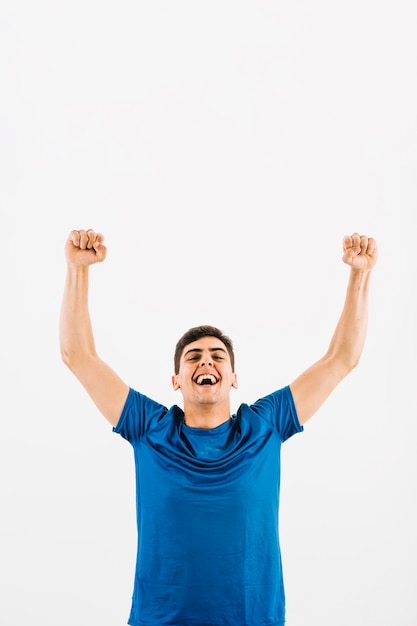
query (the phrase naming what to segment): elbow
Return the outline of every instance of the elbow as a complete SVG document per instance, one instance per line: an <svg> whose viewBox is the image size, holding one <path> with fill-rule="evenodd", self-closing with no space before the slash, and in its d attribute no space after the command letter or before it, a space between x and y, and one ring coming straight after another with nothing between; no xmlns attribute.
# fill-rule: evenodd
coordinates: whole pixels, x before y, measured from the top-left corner
<svg viewBox="0 0 417 626"><path fill-rule="evenodd" d="M347 354L338 354L340 355L334 354L333 356L329 355L327 356L332 364L332 369L339 379L339 381L343 379L359 365L360 359L360 355Z"/></svg>
<svg viewBox="0 0 417 626"><path fill-rule="evenodd" d="M87 358L85 354L69 349L66 347L61 346L60 351L62 363L67 366L70 371L74 373L77 369L82 361Z"/></svg>
<svg viewBox="0 0 417 626"><path fill-rule="evenodd" d="M91 365L97 357L97 354L93 351L82 350L69 347L61 344L60 349L60 353L63 364L67 366L72 373L77 376L78 372L83 369L86 365L91 366Z"/></svg>
<svg viewBox="0 0 417 626"><path fill-rule="evenodd" d="M351 371L357 367L359 365L360 361L360 356L357 356L351 360L350 365L350 370L348 371Z"/></svg>
<svg viewBox="0 0 417 626"><path fill-rule="evenodd" d="M360 356L358 355L351 355L349 359L345 360L343 364L344 374L343 378L344 377L346 376L356 368L359 364L360 360Z"/></svg>
<svg viewBox="0 0 417 626"><path fill-rule="evenodd" d="M73 358L70 351L65 348L61 346L60 350L61 360L63 364L67 366L71 371L73 367L73 365L72 367L73 359Z"/></svg>

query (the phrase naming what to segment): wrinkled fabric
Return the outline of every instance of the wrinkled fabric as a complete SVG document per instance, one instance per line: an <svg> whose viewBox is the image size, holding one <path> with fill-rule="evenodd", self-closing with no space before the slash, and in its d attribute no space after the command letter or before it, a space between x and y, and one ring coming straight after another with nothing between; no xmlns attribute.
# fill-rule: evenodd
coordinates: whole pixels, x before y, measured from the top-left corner
<svg viewBox="0 0 417 626"><path fill-rule="evenodd" d="M118 424L114 429L133 445L136 473L138 544L134 589L129 624L133 626L281 626L285 620L285 600L278 530L280 475L280 449L282 442L301 430L289 386L259 400L251 406L243 404L231 419L214 429L192 428L184 424L184 412L177 406L166 408L131 388Z"/></svg>

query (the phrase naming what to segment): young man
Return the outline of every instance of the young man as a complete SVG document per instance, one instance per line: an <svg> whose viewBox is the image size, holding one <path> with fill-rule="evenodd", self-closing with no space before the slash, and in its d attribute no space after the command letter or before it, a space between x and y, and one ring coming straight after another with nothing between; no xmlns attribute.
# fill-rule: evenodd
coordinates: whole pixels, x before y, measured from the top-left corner
<svg viewBox="0 0 417 626"><path fill-rule="evenodd" d="M278 518L281 444L303 427L337 385L358 363L365 342L370 274L377 260L377 246L373 239L356 233L343 239L343 261L351 267L344 308L326 354L289 385L259 400L251 406L243 404L235 415L230 415L230 390L237 385L232 341L214 326L203 326L191 329L178 341L175 353L175 373L172 379L174 389L182 392L184 409L175 406L168 409L127 386L96 352L88 308L88 284L89 266L106 258L104 237L92 230L71 231L65 247L68 269L61 314L60 334L62 358L85 388L100 411L120 434L133 445L136 465L138 541L137 562L132 607L129 622L133 626L282 626L285 621L285 603L278 532Z"/></svg>

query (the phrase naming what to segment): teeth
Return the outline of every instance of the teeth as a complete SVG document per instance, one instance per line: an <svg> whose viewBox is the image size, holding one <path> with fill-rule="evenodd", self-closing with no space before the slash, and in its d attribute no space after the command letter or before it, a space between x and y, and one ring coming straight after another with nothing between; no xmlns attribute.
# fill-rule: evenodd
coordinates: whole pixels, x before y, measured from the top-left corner
<svg viewBox="0 0 417 626"><path fill-rule="evenodd" d="M216 377L210 374L203 374L198 377L196 381L198 385L204 384L204 381L210 381L211 384L215 384L217 382Z"/></svg>

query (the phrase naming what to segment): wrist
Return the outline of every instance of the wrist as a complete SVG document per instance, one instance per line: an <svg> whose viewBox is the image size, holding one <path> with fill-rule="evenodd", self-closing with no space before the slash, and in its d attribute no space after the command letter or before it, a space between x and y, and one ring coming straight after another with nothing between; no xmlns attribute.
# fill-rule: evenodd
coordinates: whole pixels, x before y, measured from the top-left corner
<svg viewBox="0 0 417 626"><path fill-rule="evenodd" d="M90 266L85 264L76 263L68 261L67 264L67 269L68 273L76 275L84 275L82 274L88 275Z"/></svg>
<svg viewBox="0 0 417 626"><path fill-rule="evenodd" d="M349 283L353 288L361 289L368 285L371 273L371 269L365 270L359 269L355 269L351 268L349 279Z"/></svg>
<svg viewBox="0 0 417 626"><path fill-rule="evenodd" d="M79 287L84 288L88 288L89 280L89 266L70 263L68 263L67 268L67 283L72 286L77 288Z"/></svg>
<svg viewBox="0 0 417 626"><path fill-rule="evenodd" d="M351 273L354 274L361 274L365 275L370 274L373 268L372 267L368 268L357 268L351 267Z"/></svg>

